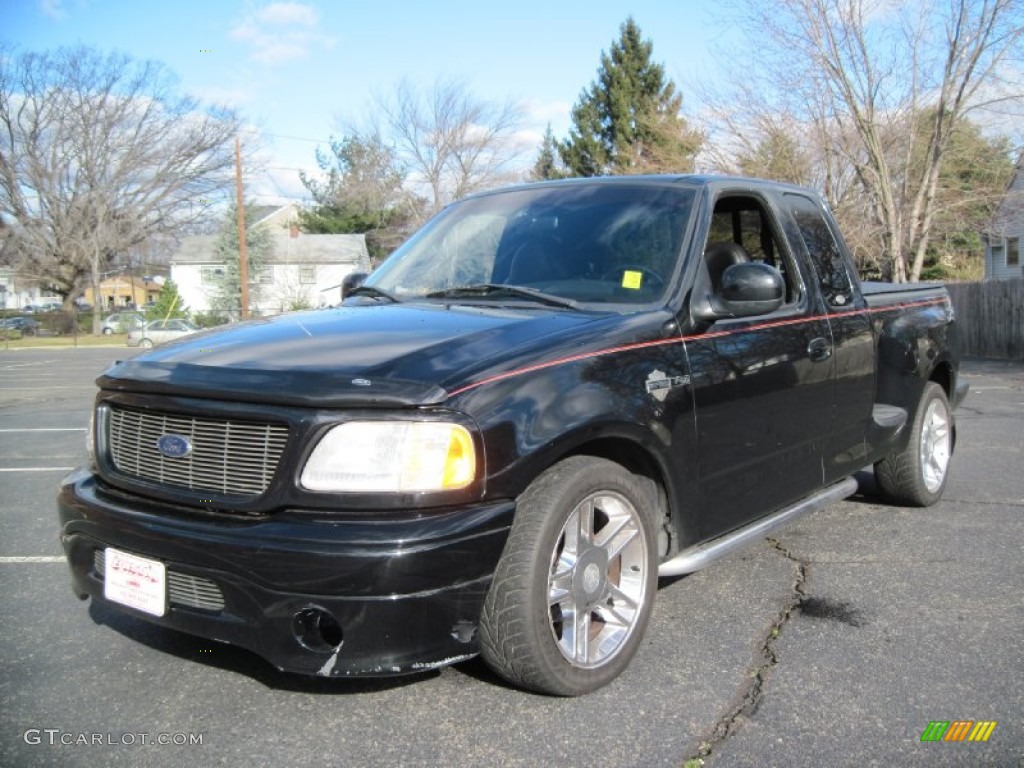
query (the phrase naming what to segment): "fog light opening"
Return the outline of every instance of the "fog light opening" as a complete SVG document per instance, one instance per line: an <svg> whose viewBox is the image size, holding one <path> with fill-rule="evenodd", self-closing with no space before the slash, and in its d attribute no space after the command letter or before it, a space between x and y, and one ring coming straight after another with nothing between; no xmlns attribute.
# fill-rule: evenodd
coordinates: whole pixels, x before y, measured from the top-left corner
<svg viewBox="0 0 1024 768"><path fill-rule="evenodd" d="M299 643L304 647L314 652L329 653L339 650L343 642L343 631L337 620L329 613L323 609L310 607L303 609L294 615L292 625L293 633Z"/></svg>

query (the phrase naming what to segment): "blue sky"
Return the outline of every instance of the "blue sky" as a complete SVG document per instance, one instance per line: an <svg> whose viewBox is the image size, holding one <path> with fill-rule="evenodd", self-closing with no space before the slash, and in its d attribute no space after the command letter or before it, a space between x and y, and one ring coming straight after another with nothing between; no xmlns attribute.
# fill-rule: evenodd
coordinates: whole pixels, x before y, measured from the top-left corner
<svg viewBox="0 0 1024 768"><path fill-rule="evenodd" d="M685 83L714 74L714 49L718 36L712 0L641 0L632 4L602 0L519 0L513 3L394 0L299 0L292 2L253 2L249 0L4 0L0 9L0 38L22 50L42 50L67 45L83 44L161 61L181 78L182 91L237 107L247 122L260 130L271 168L261 179L251 179L248 190L265 203L304 195L295 169L315 170L314 149L340 130L340 121L359 121L376 93L385 93L403 78L426 88L439 78L462 78L476 97L499 102L512 98L525 106L522 136L529 162L548 122L559 137L567 133L570 106L595 77L601 51L608 49L629 14L654 44L654 55L687 96Z"/></svg>

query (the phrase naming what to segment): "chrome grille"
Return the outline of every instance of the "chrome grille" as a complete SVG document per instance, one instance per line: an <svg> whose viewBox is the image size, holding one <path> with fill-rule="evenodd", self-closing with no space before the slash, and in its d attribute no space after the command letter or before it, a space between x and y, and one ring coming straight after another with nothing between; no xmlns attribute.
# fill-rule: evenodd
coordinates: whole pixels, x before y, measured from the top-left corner
<svg viewBox="0 0 1024 768"><path fill-rule="evenodd" d="M225 606L223 594L219 586L210 579L168 570L167 575L168 603L213 612L221 612ZM103 579L105 572L105 551L97 548L94 552L94 569L98 578Z"/></svg>
<svg viewBox="0 0 1024 768"><path fill-rule="evenodd" d="M119 472L152 482L199 491L231 495L258 495L266 490L272 479L288 436L287 426L276 424L202 418L110 406L107 422L107 441L112 462ZM188 456L169 458L158 451L157 440L167 434L181 435L190 441L192 449Z"/></svg>

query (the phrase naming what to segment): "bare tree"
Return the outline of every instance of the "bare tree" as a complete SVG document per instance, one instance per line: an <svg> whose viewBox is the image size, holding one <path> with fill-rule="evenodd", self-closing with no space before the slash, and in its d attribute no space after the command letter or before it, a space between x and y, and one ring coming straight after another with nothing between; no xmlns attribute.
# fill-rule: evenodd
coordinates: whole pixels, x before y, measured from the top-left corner
<svg viewBox="0 0 1024 768"><path fill-rule="evenodd" d="M805 185L813 183L815 164L807 146L800 138L800 126L787 116L765 116L759 121L755 144L742 148L735 160L744 175L771 178L786 182Z"/></svg>
<svg viewBox="0 0 1024 768"><path fill-rule="evenodd" d="M514 179L509 167L520 151L513 141L513 135L520 119L520 108L512 102L497 104L476 99L461 81L438 80L428 92L420 92L406 80L399 83L392 95L377 97L377 104L400 161L406 166L408 182L421 184L428 196L426 215L431 215L450 202L478 190Z"/></svg>
<svg viewBox="0 0 1024 768"><path fill-rule="evenodd" d="M883 274L897 281L919 280L932 230L940 174L955 127L974 111L998 104L1020 110L1024 103L1018 68L1024 30L1022 0L921 0L903 4L885 0L778 0L770 5L751 0L734 0L739 21L757 41L757 68L746 60L735 78L761 97L745 106L794 114L807 128L806 134L816 139L821 155L841 177L847 172L834 164L840 159L854 174L882 240L880 263ZM928 131L915 130L916 122L925 112L933 116ZM826 194L833 202L836 196L826 188Z"/></svg>
<svg viewBox="0 0 1024 768"><path fill-rule="evenodd" d="M53 285L65 298L66 311L90 282L97 297L101 273L112 259L154 234L165 233L207 215L216 192L230 184L233 160L231 143L240 126L233 111L204 107L193 99L176 95L174 77L156 62L135 62L120 54L103 55L85 47L53 52L0 55L0 216L8 227L8 247L24 270ZM94 332L100 329L100 301L95 301Z"/></svg>

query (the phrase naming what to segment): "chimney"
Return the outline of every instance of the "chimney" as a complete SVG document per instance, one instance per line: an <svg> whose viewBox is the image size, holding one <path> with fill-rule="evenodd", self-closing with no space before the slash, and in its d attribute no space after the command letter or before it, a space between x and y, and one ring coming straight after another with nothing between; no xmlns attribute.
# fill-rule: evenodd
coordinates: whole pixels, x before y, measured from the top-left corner
<svg viewBox="0 0 1024 768"><path fill-rule="evenodd" d="M299 237L299 228L297 224L293 223L290 226L290 237L294 239Z"/></svg>

